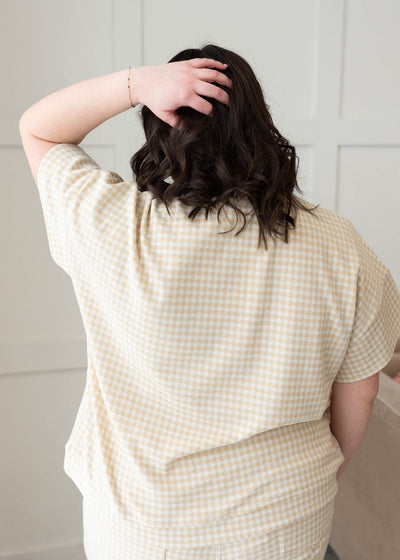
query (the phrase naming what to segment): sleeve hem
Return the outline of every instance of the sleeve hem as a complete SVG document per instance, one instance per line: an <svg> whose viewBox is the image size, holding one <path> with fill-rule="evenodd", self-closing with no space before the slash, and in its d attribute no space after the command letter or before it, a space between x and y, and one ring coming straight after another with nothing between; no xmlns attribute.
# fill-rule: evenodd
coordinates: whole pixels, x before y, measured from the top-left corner
<svg viewBox="0 0 400 560"><path fill-rule="evenodd" d="M367 378L379 372L389 363L392 358L397 344L400 337L400 330L397 330L397 336L392 337L388 352L384 354L382 358L376 361L374 367L369 366L361 373L357 373L353 374L352 378L345 379L346 373L343 379L341 379L340 371L334 379L334 382L347 383L359 381Z"/></svg>
<svg viewBox="0 0 400 560"><path fill-rule="evenodd" d="M37 175L37 179L38 185L41 181L41 176L44 169L48 164L48 161L52 159L54 153L58 152L61 146L70 145L72 144L64 143L58 143L49 150L46 153L41 160L38 168Z"/></svg>

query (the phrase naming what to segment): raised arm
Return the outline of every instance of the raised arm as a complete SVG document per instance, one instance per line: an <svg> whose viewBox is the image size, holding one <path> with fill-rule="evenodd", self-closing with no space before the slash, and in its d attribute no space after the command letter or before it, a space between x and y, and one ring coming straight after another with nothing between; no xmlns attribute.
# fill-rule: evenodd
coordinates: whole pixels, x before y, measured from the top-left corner
<svg viewBox="0 0 400 560"><path fill-rule="evenodd" d="M208 82L217 82L231 88L231 80L221 71L227 68L223 63L208 58L196 58L186 61L181 61L155 66L145 66L132 68L130 74L130 97L128 87L129 68L72 84L43 98L27 109L20 118L19 127L25 152L36 183L38 170L42 157L57 143L80 144L86 135L106 120L130 108L132 104L145 104L161 119L173 126L179 121L175 111L179 106L189 106L202 113L209 114L212 110L212 104L200 96L213 97L229 106L229 94L221 88Z"/></svg>

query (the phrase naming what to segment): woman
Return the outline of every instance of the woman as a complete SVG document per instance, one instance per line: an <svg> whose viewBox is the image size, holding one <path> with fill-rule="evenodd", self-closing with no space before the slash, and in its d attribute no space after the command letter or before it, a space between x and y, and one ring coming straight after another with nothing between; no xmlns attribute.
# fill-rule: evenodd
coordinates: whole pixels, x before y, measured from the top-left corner
<svg viewBox="0 0 400 560"><path fill-rule="evenodd" d="M400 295L389 271L345 217L296 197L296 150L275 128L260 86L249 64L235 52L213 45L182 51L166 64L125 69L68 86L38 101L19 120L23 145L39 191L53 260L71 277L87 333L88 379L73 429L66 446L64 467L83 495L84 545L88 560L215 559L322 560L328 547L338 478L361 442L378 388L379 372L390 359L400 332ZM116 172L102 169L79 145L89 132L109 118L141 103L146 143L131 159L134 180L126 182ZM245 220L241 230L233 234L235 217Z"/></svg>

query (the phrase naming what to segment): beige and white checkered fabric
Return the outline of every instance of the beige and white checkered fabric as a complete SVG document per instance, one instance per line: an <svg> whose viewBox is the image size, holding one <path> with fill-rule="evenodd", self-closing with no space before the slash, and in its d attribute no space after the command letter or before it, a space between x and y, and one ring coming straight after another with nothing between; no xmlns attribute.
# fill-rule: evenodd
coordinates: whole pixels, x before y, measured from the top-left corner
<svg viewBox="0 0 400 560"><path fill-rule="evenodd" d="M122 536L168 547L201 546L273 531L319 509L337 493L336 472L344 458L329 426L328 411L332 382L354 382L378 372L389 362L400 334L400 294L390 272L346 218L320 206L312 215L299 211L295 230L290 232L289 243L268 238L268 252L262 243L258 250L258 222L254 217L240 234L222 233L235 225L234 209L225 208L218 223L215 211L207 220L201 212L192 223L187 216L189 210L176 199L170 212L148 192L140 193L134 181L126 182L116 173L102 169L80 146L63 143L52 148L40 162L38 185L52 258L71 277L87 335L88 379L72 432L67 443L64 468L85 497L90 496L120 520Z"/></svg>
<svg viewBox="0 0 400 560"><path fill-rule="evenodd" d="M291 524L270 532L261 529L257 535L219 543L194 547L166 547L155 544L151 541L138 540L125 532L121 536L121 522L117 515L110 515L100 500L83 499L83 543L87 560L253 560L324 560L331 532L334 510L334 499L316 511L303 517Z"/></svg>

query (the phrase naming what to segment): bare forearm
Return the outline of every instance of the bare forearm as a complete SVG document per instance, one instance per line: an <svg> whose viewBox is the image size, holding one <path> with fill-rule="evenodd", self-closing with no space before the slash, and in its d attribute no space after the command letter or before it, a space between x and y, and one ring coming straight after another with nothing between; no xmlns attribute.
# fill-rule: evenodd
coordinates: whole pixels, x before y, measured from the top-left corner
<svg viewBox="0 0 400 560"><path fill-rule="evenodd" d="M64 142L78 144L83 140L88 133L108 119L130 108L128 85L128 68L119 71L75 83L64 88L56 91L41 99L25 111L21 118L24 124L24 128L31 134L41 139L54 142ZM141 67L131 69L131 98L134 105L140 102L138 98L138 83Z"/></svg>
<svg viewBox="0 0 400 560"><path fill-rule="evenodd" d="M330 409L331 413L330 420L331 431L340 445L345 460L338 470L337 475L338 479L358 449L364 437L371 415L374 398L366 400L342 399L336 399L332 398Z"/></svg>

